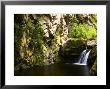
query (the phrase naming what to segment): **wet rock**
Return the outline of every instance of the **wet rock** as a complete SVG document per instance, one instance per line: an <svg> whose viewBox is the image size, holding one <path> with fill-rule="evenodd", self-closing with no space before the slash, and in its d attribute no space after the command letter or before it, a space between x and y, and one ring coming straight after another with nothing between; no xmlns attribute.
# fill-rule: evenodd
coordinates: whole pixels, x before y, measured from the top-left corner
<svg viewBox="0 0 110 89"><path fill-rule="evenodd" d="M61 52L61 54L64 59L64 61L65 61L68 62L66 61L73 62L77 62L81 53L86 47L86 42L83 40L77 39L73 38L75 39L71 39L66 42L62 47Z"/></svg>
<svg viewBox="0 0 110 89"><path fill-rule="evenodd" d="M88 48L89 47L93 47L97 45L97 41L95 40L88 40L87 43Z"/></svg>
<svg viewBox="0 0 110 89"><path fill-rule="evenodd" d="M23 69L27 69L31 67L25 65L24 63L23 65L19 65L15 66L14 71L18 71Z"/></svg>
<svg viewBox="0 0 110 89"><path fill-rule="evenodd" d="M91 50L90 55L88 61L89 68L90 66L91 68L94 63L97 57L97 46L94 46Z"/></svg>
<svg viewBox="0 0 110 89"><path fill-rule="evenodd" d="M90 70L90 74L93 75L97 75L97 46L92 46L92 47L89 58L88 57L88 62L87 63Z"/></svg>
<svg viewBox="0 0 110 89"><path fill-rule="evenodd" d="M96 77L97 73L97 60L95 60L95 61L91 69L90 68L90 73L91 75L95 75Z"/></svg>

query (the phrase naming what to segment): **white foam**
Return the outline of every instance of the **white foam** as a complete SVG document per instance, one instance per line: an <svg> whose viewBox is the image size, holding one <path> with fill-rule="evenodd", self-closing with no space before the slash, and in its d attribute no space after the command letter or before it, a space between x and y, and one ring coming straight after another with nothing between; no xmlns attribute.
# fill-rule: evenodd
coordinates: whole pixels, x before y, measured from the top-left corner
<svg viewBox="0 0 110 89"><path fill-rule="evenodd" d="M79 65L86 65L86 64L74 63L72 64Z"/></svg>

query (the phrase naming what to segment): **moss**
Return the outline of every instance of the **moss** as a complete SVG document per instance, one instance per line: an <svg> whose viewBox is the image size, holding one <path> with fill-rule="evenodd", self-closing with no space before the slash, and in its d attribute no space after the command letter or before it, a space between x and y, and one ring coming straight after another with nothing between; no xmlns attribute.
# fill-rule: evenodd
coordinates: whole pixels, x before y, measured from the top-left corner
<svg viewBox="0 0 110 89"><path fill-rule="evenodd" d="M83 23L77 24L79 23L74 23L71 28L71 32L69 33L69 37L75 38L79 38L90 39L96 37L96 28L93 27L88 25L88 24Z"/></svg>
<svg viewBox="0 0 110 89"><path fill-rule="evenodd" d="M91 69L90 68L90 73L91 75L95 75L96 77L97 73L97 61L95 59L95 61Z"/></svg>
<svg viewBox="0 0 110 89"><path fill-rule="evenodd" d="M86 40L83 40L79 38L70 38L70 40L69 40L65 43L66 47L71 49L72 48L81 48L85 46L86 46Z"/></svg>
<svg viewBox="0 0 110 89"><path fill-rule="evenodd" d="M87 48L90 48L91 50L88 61L88 65L90 69L91 69L95 62L97 58L97 46L93 46L93 48L91 45L91 48L89 47Z"/></svg>
<svg viewBox="0 0 110 89"><path fill-rule="evenodd" d="M60 38L60 36L56 36L56 43L59 45L61 45Z"/></svg>
<svg viewBox="0 0 110 89"><path fill-rule="evenodd" d="M87 21L84 20L83 23L78 23L82 21L81 20L77 18L82 18L83 20L83 15L75 15L75 17L70 15L70 17L68 14L66 20L59 16L60 21L59 22L61 23L56 23L56 28L55 33L51 33L52 30L50 24L52 24L52 26L55 26L53 23L55 19L49 14L37 14L33 15L29 14L27 15L21 14L23 15L18 14L20 15L15 15L14 32L15 33L14 36L15 36L14 40L15 50L14 48L15 54L15 60L19 58L21 61L19 62L26 64L30 63L32 65L42 65L46 64L43 62L48 59L50 61L54 60L56 61L60 61L61 59L59 55L59 51L61 50L61 46L66 44L66 46L65 50L70 52L66 53L68 54L72 52L71 51L76 52L77 52L77 50L82 52L82 49L79 49L85 47L86 43L86 40L89 39L96 37L96 28L93 27L95 26L91 26L86 23ZM49 56L45 57L47 52L50 51L51 49L51 56ZM47 38L44 32L45 29L47 29L47 33L50 35ZM65 42L69 36L70 40L65 43ZM92 15L93 18L96 19L96 15ZM96 20L94 20L93 21L96 25ZM65 23L68 23L68 26L66 26L67 24ZM68 36L67 38L67 34L68 32ZM70 18L71 20L71 21L69 20ZM48 25L48 26L46 25L47 23ZM27 17L28 15L28 19ZM68 30L69 28L69 32ZM78 20L80 21L77 21Z"/></svg>
<svg viewBox="0 0 110 89"><path fill-rule="evenodd" d="M71 41L76 41L80 40L80 38L70 38Z"/></svg>
<svg viewBox="0 0 110 89"><path fill-rule="evenodd" d="M45 45L43 45L43 49L42 47L43 53L47 52L48 49L47 49Z"/></svg>

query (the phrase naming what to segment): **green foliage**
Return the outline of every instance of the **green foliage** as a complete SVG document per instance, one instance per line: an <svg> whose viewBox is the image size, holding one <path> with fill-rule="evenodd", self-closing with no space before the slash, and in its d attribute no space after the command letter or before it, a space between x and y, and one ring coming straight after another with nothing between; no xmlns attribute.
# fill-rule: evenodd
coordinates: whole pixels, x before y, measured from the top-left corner
<svg viewBox="0 0 110 89"><path fill-rule="evenodd" d="M27 22L25 19L25 15L16 15L18 16L15 15L16 18L15 17L15 23L14 38L15 36L14 40L15 48L14 46L15 50L15 63L18 58L21 60L22 63L24 60L29 64L30 63L33 65L42 65L43 63L44 58L44 54L43 43L44 45L43 39L44 35L43 37L44 33L42 27L39 23L35 24L31 18L29 18L32 15L28 15L28 20ZM20 16L24 16L21 22L23 24L21 24L16 20L18 18L19 19L22 17Z"/></svg>
<svg viewBox="0 0 110 89"><path fill-rule="evenodd" d="M33 53L34 57L34 64L37 65L42 65L43 63L44 58L44 54L43 50L44 52L43 47L43 43L44 45L43 38L43 33L44 35L43 30L40 24L34 24L31 22L29 23L28 21L28 26L29 26L32 31L33 29L33 31L29 33L29 35L31 38L29 45L31 46L29 46L32 50L34 47L34 55Z"/></svg>
<svg viewBox="0 0 110 89"><path fill-rule="evenodd" d="M46 60L45 58L48 58L51 62L51 60L55 59L55 61L60 60L58 52L59 52L60 48L60 47L65 39L64 35L65 35L66 32L64 30L70 31L68 33L68 37L73 39L70 40L75 40L72 42L77 42L78 40L87 39L92 39L96 38L96 28L97 16L94 14L87 15L90 16L92 25L88 24L88 21L90 20L86 20L87 16L85 18L83 14L75 15L68 15L70 14L64 15L64 17L66 24L65 24L63 20L58 24L56 29L55 32L56 33L51 33L51 25L49 28L50 23L54 26L52 23L53 19L55 19L55 16L54 18L49 14L32 14L34 15L28 14L29 15L21 14L15 14L14 17L14 51L15 63L19 63L23 64L23 63L27 64L36 65L43 65L45 60ZM53 50L52 51L51 55L52 54L54 58L51 56L50 60L48 56L46 57L45 57L46 53L48 53L49 50ZM46 28L47 30L48 35L49 33L49 37L46 37L44 31ZM20 61L17 61L17 59L20 59ZM70 30L65 29L66 27Z"/></svg>
<svg viewBox="0 0 110 89"><path fill-rule="evenodd" d="M74 23L72 26L71 31L69 34L70 37L74 38L78 38L91 39L96 37L96 29L91 26L88 25L84 23L83 24L79 23L78 25L78 23Z"/></svg>
<svg viewBox="0 0 110 89"><path fill-rule="evenodd" d="M91 17L94 19L92 19L96 24L97 22L97 15L95 14L91 14Z"/></svg>

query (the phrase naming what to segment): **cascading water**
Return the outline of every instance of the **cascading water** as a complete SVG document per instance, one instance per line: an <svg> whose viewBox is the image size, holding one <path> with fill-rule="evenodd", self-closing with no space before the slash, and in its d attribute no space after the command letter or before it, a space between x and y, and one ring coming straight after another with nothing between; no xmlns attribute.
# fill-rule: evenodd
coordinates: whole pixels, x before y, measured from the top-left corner
<svg viewBox="0 0 110 89"><path fill-rule="evenodd" d="M83 63L86 53L87 50L85 50L81 53L80 58L78 62L79 63Z"/></svg>
<svg viewBox="0 0 110 89"><path fill-rule="evenodd" d="M83 65L87 65L87 60L89 56L91 50L88 51L88 49L85 49L81 54L78 62L73 64Z"/></svg>

